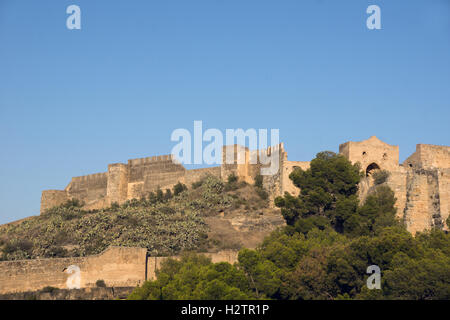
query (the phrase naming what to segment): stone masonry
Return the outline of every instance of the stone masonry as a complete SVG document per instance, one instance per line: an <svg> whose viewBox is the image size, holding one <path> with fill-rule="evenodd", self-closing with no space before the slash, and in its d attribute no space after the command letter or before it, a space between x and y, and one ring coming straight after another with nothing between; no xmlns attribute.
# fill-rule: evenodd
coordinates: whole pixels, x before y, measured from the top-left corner
<svg viewBox="0 0 450 320"><path fill-rule="evenodd" d="M289 178L290 173L296 168L309 169L309 162L297 161L289 161L283 143L263 150L252 150L240 145L223 146L222 158L222 166L191 170L187 170L170 155L128 160L127 164L109 164L107 172L73 178L65 190L43 190L41 201L41 214L51 207L59 205L70 199L77 199L83 201L86 209L99 209L109 206L115 202L120 204L128 200L144 197L158 188L164 189L171 188L179 182L189 185L207 175L212 175L226 180L230 174L235 174L241 180L252 183L263 167L269 167L260 157L278 154L279 166L274 174L263 176L264 186L269 192L271 199L285 193L298 194L298 190ZM376 170L387 170L390 174L387 183L394 191L397 199L398 216L405 221L408 229L413 233L433 227L446 228L445 221L449 215L450 183L450 147L418 144L416 152L399 165L399 148L385 143L374 136L366 140L358 142L347 142L339 146L339 152L353 163L359 163L365 175L360 184L360 197L363 201L374 185L370 175Z"/></svg>

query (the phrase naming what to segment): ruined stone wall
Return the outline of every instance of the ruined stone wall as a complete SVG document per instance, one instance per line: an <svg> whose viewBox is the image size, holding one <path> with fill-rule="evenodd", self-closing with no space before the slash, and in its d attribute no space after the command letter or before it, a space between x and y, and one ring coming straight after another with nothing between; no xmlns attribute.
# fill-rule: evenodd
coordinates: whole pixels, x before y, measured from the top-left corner
<svg viewBox="0 0 450 320"><path fill-rule="evenodd" d="M226 180L230 174L234 174L242 181L252 184L254 183L254 178L258 175L262 175L264 188L268 191L271 201L275 197L284 194L284 186L283 181L285 173L283 168L287 159L287 155L283 143L260 150L250 150L247 148L239 145L227 146L223 147L222 157L221 176L223 180ZM265 174L260 170L269 168L272 166L274 169L272 174ZM275 164L275 155L278 154L278 163ZM289 186L289 181L288 179L285 186Z"/></svg>
<svg viewBox="0 0 450 320"><path fill-rule="evenodd" d="M69 198L66 191L64 190L46 190L42 192L40 212L42 213L51 208L62 204L68 200L69 200Z"/></svg>
<svg viewBox="0 0 450 320"><path fill-rule="evenodd" d="M432 228L447 229L445 221L449 215L449 183L450 147L418 144L415 152L400 165L394 166L397 157L392 155L397 150L373 137L367 140L359 142L350 142L340 146L340 151L354 163L358 162L363 164L362 169L374 162L380 164L378 168L389 171L387 185L395 192L397 212L398 217L404 221L409 231L414 233ZM362 203L374 188L373 180L369 174L359 184L359 195ZM383 162L384 153L387 153L387 162Z"/></svg>
<svg viewBox="0 0 450 320"><path fill-rule="evenodd" d="M49 286L61 289L68 289L69 277L76 275L67 273L67 268L74 265L80 268L80 288L95 288L97 280L103 280L108 287L135 287L141 284L146 280L156 280L156 271L160 268L161 262L169 257L147 257L147 249L143 248L121 247L110 247L99 255L84 257L43 259L12 261L0 262L0 294L37 291ZM204 253L213 263L222 262L237 263L238 251L230 250L226 250L215 253ZM179 255L171 258L180 259Z"/></svg>
<svg viewBox="0 0 450 320"><path fill-rule="evenodd" d="M444 168L442 169L450 168L450 147L444 146L431 145L421 144L416 145L416 152L403 162L405 166L420 168Z"/></svg>
<svg viewBox="0 0 450 320"><path fill-rule="evenodd" d="M406 191L406 203L403 215L404 220L409 231L413 233L434 227L443 228L443 223L440 213L440 205L437 170L416 169L412 169L407 172Z"/></svg>
<svg viewBox="0 0 450 320"><path fill-rule="evenodd" d="M292 172L297 168L301 168L303 170L307 170L310 166L310 162L300 161L284 161L282 171L283 176L282 177L282 192L288 192L293 195L298 195L299 193L299 188L297 188L289 177Z"/></svg>
<svg viewBox="0 0 450 320"><path fill-rule="evenodd" d="M353 163L359 163L361 166L361 170L366 171L372 164L376 164L381 170L396 171L399 163L399 150L398 146L393 146L383 142L373 135L367 140L356 142L351 141L340 145L338 151Z"/></svg>
<svg viewBox="0 0 450 320"><path fill-rule="evenodd" d="M298 190L289 178L290 174L297 166L305 170L310 166L309 162L288 161L283 143L263 150L250 150L244 146L238 145L224 146L222 152L222 165L218 167L191 170L187 170L169 155L129 160L127 164L114 164L107 166L109 172L74 178L65 190L47 190L42 193L41 204L41 213L72 198L76 198L86 203L85 209L97 209L107 207L113 202L121 203L134 198L140 198L159 188L163 190L170 189L179 182L189 185L208 174L221 177L225 182L230 174L235 174L242 181L253 184L255 177L261 173L261 169L271 166L263 162L262 156L269 156L277 153L279 157L279 166L272 175L263 175L263 183L270 196L270 203L276 197L285 193L298 194ZM449 214L449 191L450 147L418 144L416 150L401 166L398 162L399 156L399 148L385 143L374 136L366 140L357 142L350 141L339 146L340 153L346 157L353 163L359 163L367 178L362 179L359 188L360 200L364 201L373 186L373 182L370 178L371 174L377 170L387 170L390 174L387 183L393 190L397 199L398 216L407 221L408 229L415 231L437 226L445 227L445 221Z"/></svg>
<svg viewBox="0 0 450 320"><path fill-rule="evenodd" d="M190 188L193 183L198 181L205 177L206 176L214 176L220 178L221 176L221 167L208 167L210 168L195 169L186 171L183 179L181 182L185 184Z"/></svg>
<svg viewBox="0 0 450 320"><path fill-rule="evenodd" d="M84 202L88 204L103 198L106 197L107 189L108 173L99 173L78 177L74 177L66 188L65 190L67 193L69 199L75 198Z"/></svg>
<svg viewBox="0 0 450 320"><path fill-rule="evenodd" d="M107 193L108 202L114 202L121 203L127 200L128 190L128 176L129 178L128 166L124 164L119 163L117 164L112 164L108 165Z"/></svg>
<svg viewBox="0 0 450 320"><path fill-rule="evenodd" d="M450 215L450 169L439 169L437 174L438 178L438 184L440 204L440 211L441 217L444 223L444 229L449 231L449 226L445 223Z"/></svg>
<svg viewBox="0 0 450 320"><path fill-rule="evenodd" d="M68 278L74 275L67 274L67 268L72 265L77 265L80 269L80 284L81 288L94 287L97 280L104 280L107 286L128 287L139 285L145 280L146 268L146 248L109 247L102 254L86 257L43 259L0 262L0 294L4 293L34 291L50 286L63 289L67 287Z"/></svg>

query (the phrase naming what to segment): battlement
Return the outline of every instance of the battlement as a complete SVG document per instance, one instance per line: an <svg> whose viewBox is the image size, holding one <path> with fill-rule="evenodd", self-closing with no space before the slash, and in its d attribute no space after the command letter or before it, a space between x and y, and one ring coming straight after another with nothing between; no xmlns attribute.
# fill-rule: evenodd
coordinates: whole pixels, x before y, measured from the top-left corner
<svg viewBox="0 0 450 320"><path fill-rule="evenodd" d="M450 168L450 147L446 146L442 146L426 144L416 144L416 152L414 153L403 162L403 166L407 167L424 168Z"/></svg>
<svg viewBox="0 0 450 320"><path fill-rule="evenodd" d="M235 144L222 147L222 166L200 169L188 170L171 155L162 155L128 160L127 164L121 163L109 164L107 172L94 174L72 178L68 186L63 190L43 190L41 201L41 213L70 199L76 198L84 202L89 209L99 209L109 206L115 202L120 203L135 198L140 198L159 188L170 189L179 182L189 185L207 175L212 175L225 180L233 173L241 180L253 185L255 176L261 174L262 169L271 168L274 154L280 155L275 170L269 175L263 175L263 184L272 199L287 192L298 195L298 190L289 178L290 173L297 168L308 169L310 164L305 161L288 161L287 154L283 143L258 150L251 150L246 146ZM360 197L363 201L373 185L372 174L377 170L387 170L390 174L387 183L394 190L397 201L398 215L408 223L408 229L413 232L436 226L440 227L449 215L450 205L450 147L424 144L418 144L415 151L403 164L399 166L399 147L388 144L373 136L366 140L356 142L350 141L339 145L339 152L353 163L358 163L366 176L360 184Z"/></svg>
<svg viewBox="0 0 450 320"><path fill-rule="evenodd" d="M163 162L173 162L174 157L172 156L174 155L162 155L158 156L155 156L143 158L132 159L128 160L128 165L131 166L137 166L154 163Z"/></svg>
<svg viewBox="0 0 450 320"><path fill-rule="evenodd" d="M91 174L83 176L74 177L72 178L72 182L76 183L89 182L100 181L104 179L107 179L107 172L103 172L105 173L99 173Z"/></svg>

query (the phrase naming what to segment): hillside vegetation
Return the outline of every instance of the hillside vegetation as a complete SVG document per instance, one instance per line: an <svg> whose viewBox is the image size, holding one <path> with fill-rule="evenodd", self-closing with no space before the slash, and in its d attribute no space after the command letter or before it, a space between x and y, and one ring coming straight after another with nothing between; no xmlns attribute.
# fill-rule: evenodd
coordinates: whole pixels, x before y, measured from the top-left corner
<svg viewBox="0 0 450 320"><path fill-rule="evenodd" d="M172 190L158 191L143 199L128 201L122 205L114 204L109 208L99 210L85 211L76 199L49 210L40 216L30 218L18 223L0 226L0 260L11 260L92 255L100 253L110 245L146 247L151 255L173 255L185 250L205 251L229 248L233 245L235 249L240 249L241 243L228 243L224 240L215 238L205 220L223 214L230 215L238 213L244 216L249 215L253 211L267 210L267 200L263 200L260 195L261 191L259 187L250 186L232 177L225 183L216 177L208 176L188 187L179 183Z"/></svg>
<svg viewBox="0 0 450 320"><path fill-rule="evenodd" d="M243 249L239 252L238 263L231 265L227 263L213 263L209 260L195 255L186 255L179 261L168 259L163 263L156 280L147 282L134 290L128 299L283 299L302 300L325 299L413 299L417 300L440 299L450 299L450 234L438 229L412 235L396 217L394 191L380 182L362 205L358 202L357 187L361 176L358 166L352 164L342 156L329 152L322 152L313 160L308 170L297 169L289 176L301 191L299 196L286 195L275 199L288 225L273 232L256 250ZM380 288L369 289L367 282L372 274L367 272L368 267L376 265L381 272ZM450 218L446 221L450 227Z"/></svg>

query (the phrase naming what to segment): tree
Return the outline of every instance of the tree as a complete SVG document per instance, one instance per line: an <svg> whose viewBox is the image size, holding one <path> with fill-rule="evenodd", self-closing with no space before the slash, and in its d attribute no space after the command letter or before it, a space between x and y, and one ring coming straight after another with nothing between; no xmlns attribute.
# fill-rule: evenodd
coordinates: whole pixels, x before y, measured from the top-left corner
<svg viewBox="0 0 450 320"><path fill-rule="evenodd" d="M200 255L190 254L184 254L180 261L172 259L167 259L161 264L161 268L157 273L157 279L153 281L147 281L141 287L137 287L128 298L132 300L219 300L250 299L254 298L244 272L234 266L224 262L220 263L211 263L210 259Z"/></svg>
<svg viewBox="0 0 450 320"><path fill-rule="evenodd" d="M183 192L187 190L187 186L179 182L174 186L173 190L174 192L172 193L176 196Z"/></svg>
<svg viewBox="0 0 450 320"><path fill-rule="evenodd" d="M319 216L328 217L337 230L342 230L344 221L348 218L348 215L344 215L339 211L343 206L346 211L350 208L350 212L356 210L358 201L356 194L361 176L358 165L352 165L344 156L336 154L332 152L326 151L317 154L316 158L312 160L309 169L305 170L298 168L290 174L290 178L296 187L300 188L300 193L298 197L294 197L286 193L283 199L281 196L274 201L277 206L282 208L282 213L288 225L293 225L299 219L314 216Z"/></svg>

